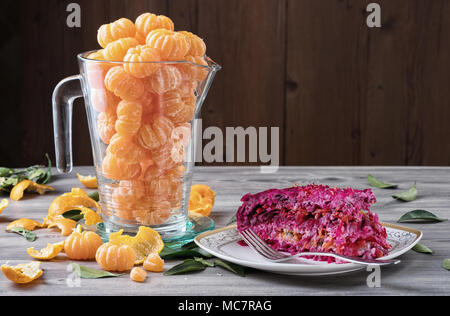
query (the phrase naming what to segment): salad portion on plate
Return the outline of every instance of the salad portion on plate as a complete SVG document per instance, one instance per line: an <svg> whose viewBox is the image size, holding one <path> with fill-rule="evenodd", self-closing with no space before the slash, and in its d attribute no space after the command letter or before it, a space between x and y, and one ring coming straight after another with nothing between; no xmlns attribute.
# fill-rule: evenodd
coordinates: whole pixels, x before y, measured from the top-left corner
<svg viewBox="0 0 450 316"><path fill-rule="evenodd" d="M364 268L364 265L346 262L326 256L314 256L296 259L296 263L274 263L266 260L245 245L238 232L250 228L264 241L275 250L292 254L303 252L328 252L348 256L354 256L366 259L392 259L411 249L422 238L422 232L400 226L380 223L377 215L370 211L370 207L376 200L371 190L357 190L350 188L333 188L323 185L307 185L283 189L273 189L254 194L247 194L241 199L242 203L236 214L237 224L199 235L195 240L198 245L215 256L238 264L272 272L294 274L330 274L348 272Z"/></svg>

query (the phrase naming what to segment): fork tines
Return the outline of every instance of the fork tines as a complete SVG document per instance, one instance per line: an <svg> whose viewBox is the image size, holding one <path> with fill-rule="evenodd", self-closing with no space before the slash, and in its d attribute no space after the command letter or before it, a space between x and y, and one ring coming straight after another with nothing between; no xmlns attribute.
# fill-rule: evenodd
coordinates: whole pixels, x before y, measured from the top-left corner
<svg viewBox="0 0 450 316"><path fill-rule="evenodd" d="M284 256L272 248L268 245L250 228L247 229L242 231L241 230L240 234L246 243L255 251L259 254L270 260L276 260L284 258Z"/></svg>

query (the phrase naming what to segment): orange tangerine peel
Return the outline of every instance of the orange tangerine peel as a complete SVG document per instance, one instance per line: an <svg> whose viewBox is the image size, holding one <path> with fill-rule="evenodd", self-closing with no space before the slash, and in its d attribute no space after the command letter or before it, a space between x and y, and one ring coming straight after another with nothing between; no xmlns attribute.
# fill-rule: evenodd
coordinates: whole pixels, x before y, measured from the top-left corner
<svg viewBox="0 0 450 316"><path fill-rule="evenodd" d="M75 209L79 209L82 207L95 208L99 211L100 207L96 201L89 197L85 191L79 188L73 188L71 192L65 193L59 196L52 201L50 205L48 210L48 214L47 218L49 219L63 214L67 211Z"/></svg>
<svg viewBox="0 0 450 316"><path fill-rule="evenodd" d="M27 191L35 191L39 193L41 195L45 194L46 191L53 191L54 189L53 187L46 185L36 183L30 180L22 180L22 181L15 185L12 189L10 193L10 198L13 200L17 201L23 198L24 192Z"/></svg>
<svg viewBox="0 0 450 316"><path fill-rule="evenodd" d="M204 216L209 216L212 210L215 200L215 192L208 185L198 184L191 186L191 189L189 203L189 211L200 214Z"/></svg>
<svg viewBox="0 0 450 316"><path fill-rule="evenodd" d="M34 247L30 247L26 249L27 254L36 259L41 260L50 260L56 257L64 248L64 241L61 242L52 244L53 243L48 243L46 247L40 250L39 251L34 249Z"/></svg>
<svg viewBox="0 0 450 316"><path fill-rule="evenodd" d="M87 175L89 176L84 176L78 173L77 172L77 176L79 180L86 188L93 189L97 189L98 187L97 179L95 176Z"/></svg>
<svg viewBox="0 0 450 316"><path fill-rule="evenodd" d="M145 260L149 254L154 253L159 254L162 250L164 248L164 244L161 237L159 233L149 227L144 226L140 226L138 232L134 237L127 235L123 235L123 229L118 232L111 233L109 237L109 243L116 245L127 245L134 249L136 254L136 258L135 265L142 264Z"/></svg>
<svg viewBox="0 0 450 316"><path fill-rule="evenodd" d="M62 217L57 217L49 219L45 219L45 223L49 229L50 228L56 227L61 230L61 235L63 236L67 236L71 234L75 228L77 224L77 222L71 219L67 218L65 218L61 216Z"/></svg>
<svg viewBox="0 0 450 316"><path fill-rule="evenodd" d="M45 225L38 222L34 220L26 218L23 218L16 220L8 224L6 230L10 230L17 227L23 228L28 230L31 231L37 228L41 228L45 226Z"/></svg>
<svg viewBox="0 0 450 316"><path fill-rule="evenodd" d="M34 261L32 262L19 264L14 266L11 266L4 264L1 266L1 270L4 275L10 280L16 283L23 284L28 283L34 280L39 278L43 273L40 267L41 262Z"/></svg>
<svg viewBox="0 0 450 316"><path fill-rule="evenodd" d="M9 205L9 201L6 199L2 199L0 202L0 215L4 209Z"/></svg>
<svg viewBox="0 0 450 316"><path fill-rule="evenodd" d="M80 210L83 215L84 215L85 223L87 226L95 225L98 223L103 222L103 221L100 215L96 212L89 208L85 207L81 207Z"/></svg>

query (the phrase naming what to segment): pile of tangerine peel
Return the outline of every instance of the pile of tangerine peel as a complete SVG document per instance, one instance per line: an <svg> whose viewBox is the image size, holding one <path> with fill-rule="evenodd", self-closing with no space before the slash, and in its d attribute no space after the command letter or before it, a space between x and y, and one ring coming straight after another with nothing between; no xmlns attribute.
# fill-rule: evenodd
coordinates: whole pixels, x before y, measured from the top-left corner
<svg viewBox="0 0 450 316"><path fill-rule="evenodd" d="M185 31L174 31L174 25L169 17L144 12L134 23L130 19L122 18L112 23L101 26L98 31L97 39L102 49L89 54L85 69L90 95L90 102L97 115L97 129L100 141L107 145L102 164L103 177L116 181L111 185L106 185L112 196L112 202L107 210L124 221L134 221L142 225L158 225L163 223L169 218L171 211L180 207L183 197L182 182L186 150L191 138L191 121L194 117L198 85L208 76L207 63L205 58L206 46L203 40L195 34Z"/></svg>

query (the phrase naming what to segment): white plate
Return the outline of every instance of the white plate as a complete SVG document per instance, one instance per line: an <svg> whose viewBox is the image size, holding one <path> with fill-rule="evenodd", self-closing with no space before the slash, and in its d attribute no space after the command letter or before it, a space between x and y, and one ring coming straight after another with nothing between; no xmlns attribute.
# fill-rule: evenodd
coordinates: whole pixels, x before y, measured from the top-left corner
<svg viewBox="0 0 450 316"><path fill-rule="evenodd" d="M350 263L341 264L321 262L303 258L298 259L299 263L274 263L266 260L248 247L239 245L238 242L242 239L239 235L235 224L222 228L218 229L198 235L194 241L200 247L218 258L244 266L275 273L295 275L326 275L346 273L358 270L365 268L365 265ZM388 255L380 259L391 259L400 256L417 244L422 237L422 232L409 228L386 223L382 223L387 232L387 240L392 246Z"/></svg>

